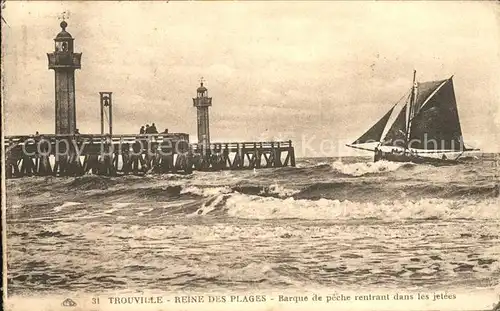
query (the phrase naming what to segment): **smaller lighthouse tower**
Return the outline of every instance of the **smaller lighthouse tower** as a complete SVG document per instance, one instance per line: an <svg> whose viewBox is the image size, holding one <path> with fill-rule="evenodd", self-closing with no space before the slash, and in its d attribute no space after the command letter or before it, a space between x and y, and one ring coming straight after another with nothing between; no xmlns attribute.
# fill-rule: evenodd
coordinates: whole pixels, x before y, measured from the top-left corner
<svg viewBox="0 0 500 311"><path fill-rule="evenodd" d="M200 81L200 86L197 90L197 97L193 99L193 106L197 108L197 119L198 139L198 143L203 145L204 148L208 149L210 142L209 117L209 107L212 106L212 98L208 96L208 92L207 88L203 84L203 77Z"/></svg>
<svg viewBox="0 0 500 311"><path fill-rule="evenodd" d="M75 92L75 70L81 68L81 53L74 53L74 39L66 30L67 24L65 20L59 24L62 29L55 39L55 49L53 53L48 53L48 68L55 70L55 134L74 134L76 130L76 115Z"/></svg>

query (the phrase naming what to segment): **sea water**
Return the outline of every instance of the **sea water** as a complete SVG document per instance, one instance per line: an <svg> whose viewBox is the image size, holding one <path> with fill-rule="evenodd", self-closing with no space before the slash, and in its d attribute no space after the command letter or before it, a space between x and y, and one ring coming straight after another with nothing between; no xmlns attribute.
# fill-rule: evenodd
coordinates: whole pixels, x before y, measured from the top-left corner
<svg viewBox="0 0 500 311"><path fill-rule="evenodd" d="M499 174L492 154L464 164L442 167L380 161L375 163L366 158L345 158L299 159L296 167L244 171L195 172L191 175L159 175L111 177L87 176L72 178L36 177L7 180L7 196L8 295L107 291L118 292L129 289L195 292L225 291L290 290L308 288L331 289L381 288L474 289L498 287L500 283L500 236Z"/></svg>

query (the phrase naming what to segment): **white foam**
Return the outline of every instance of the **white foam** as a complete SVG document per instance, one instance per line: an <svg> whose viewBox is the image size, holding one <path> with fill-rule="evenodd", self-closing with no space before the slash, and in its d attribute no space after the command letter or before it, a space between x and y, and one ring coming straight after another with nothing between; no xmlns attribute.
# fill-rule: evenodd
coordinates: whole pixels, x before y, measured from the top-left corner
<svg viewBox="0 0 500 311"><path fill-rule="evenodd" d="M330 163L324 162L320 162L316 163L315 161L311 160L305 160L298 162L296 165L297 168L304 168L317 167L325 165L330 165Z"/></svg>
<svg viewBox="0 0 500 311"><path fill-rule="evenodd" d="M82 204L84 203L78 202L64 202L62 205L54 207L53 211L58 212L62 211L62 209L68 207Z"/></svg>
<svg viewBox="0 0 500 311"><path fill-rule="evenodd" d="M199 187L191 185L186 187L185 187L181 190L180 194L186 194L188 193L197 195L205 197L209 197L221 194L230 193L231 189L227 187Z"/></svg>
<svg viewBox="0 0 500 311"><path fill-rule="evenodd" d="M346 175L356 176L362 176L366 174L395 171L402 166L406 164L407 166L408 164L412 165L411 163L382 161L372 162L345 163L340 161L337 161L331 164L331 166L334 170Z"/></svg>
<svg viewBox="0 0 500 311"><path fill-rule="evenodd" d="M276 198L254 196L235 193L228 198L226 204L230 216L242 218L259 219L291 218L312 219L359 219L374 218L386 220L425 219L431 218L448 219L466 218L483 219L500 219L500 207L497 200L493 199L479 202L470 200L423 199L415 201L397 201L382 203L344 201L323 199L315 201L309 200L296 200L290 197L284 200Z"/></svg>
<svg viewBox="0 0 500 311"><path fill-rule="evenodd" d="M301 191L298 190L288 189L278 184L274 184L270 186L269 187L269 193L276 194L280 197L284 197L283 198L291 196ZM261 194L263 194L263 191L261 191Z"/></svg>
<svg viewBox="0 0 500 311"><path fill-rule="evenodd" d="M142 211L137 212L136 215L141 217L145 215L145 213L148 213L154 210L154 208L148 208Z"/></svg>
<svg viewBox="0 0 500 311"><path fill-rule="evenodd" d="M221 203L224 197L224 195L219 195L212 201L208 205L204 204L203 206L193 213L188 215L188 216L205 215L212 211L216 208L217 205Z"/></svg>

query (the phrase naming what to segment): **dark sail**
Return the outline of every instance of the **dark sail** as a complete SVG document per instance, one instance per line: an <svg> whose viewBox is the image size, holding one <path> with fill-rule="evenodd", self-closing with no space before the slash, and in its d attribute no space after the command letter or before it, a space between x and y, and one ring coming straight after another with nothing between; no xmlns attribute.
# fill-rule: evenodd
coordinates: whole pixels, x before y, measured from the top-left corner
<svg viewBox="0 0 500 311"><path fill-rule="evenodd" d="M447 80L442 80L438 81L431 81L419 83L417 85L417 94L416 98L412 107L412 114L413 116L417 114L425 101L442 83L446 81Z"/></svg>
<svg viewBox="0 0 500 311"><path fill-rule="evenodd" d="M383 140L382 145L387 146L394 146L405 147L406 143L406 113L407 105L404 105L394 122L388 131L386 135Z"/></svg>
<svg viewBox="0 0 500 311"><path fill-rule="evenodd" d="M451 77L428 101L425 105L421 106L415 115L411 122L409 141L409 148L432 150L454 150L459 151L464 150L462 139L462 133L458 114L456 100Z"/></svg>
<svg viewBox="0 0 500 311"><path fill-rule="evenodd" d="M358 144L374 142L379 142L381 138L383 131L392 112L395 106L393 106L381 119L366 132L359 138L351 144Z"/></svg>

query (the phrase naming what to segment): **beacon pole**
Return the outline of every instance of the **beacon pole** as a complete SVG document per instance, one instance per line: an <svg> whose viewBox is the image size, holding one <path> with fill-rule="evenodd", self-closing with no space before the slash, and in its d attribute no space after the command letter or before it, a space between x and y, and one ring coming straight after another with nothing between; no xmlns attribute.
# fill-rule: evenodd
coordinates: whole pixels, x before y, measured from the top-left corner
<svg viewBox="0 0 500 311"><path fill-rule="evenodd" d="M112 135L112 94L110 91L109 96L109 133L111 137Z"/></svg>
<svg viewBox="0 0 500 311"><path fill-rule="evenodd" d="M103 101L103 94L104 93L100 92L100 111L101 135L104 135L104 118Z"/></svg>
<svg viewBox="0 0 500 311"><path fill-rule="evenodd" d="M109 133L109 135L112 135L112 92L99 92L100 93L100 97L101 119L101 135L104 135L104 121L105 123L104 116L104 109L107 109L108 113Z"/></svg>

